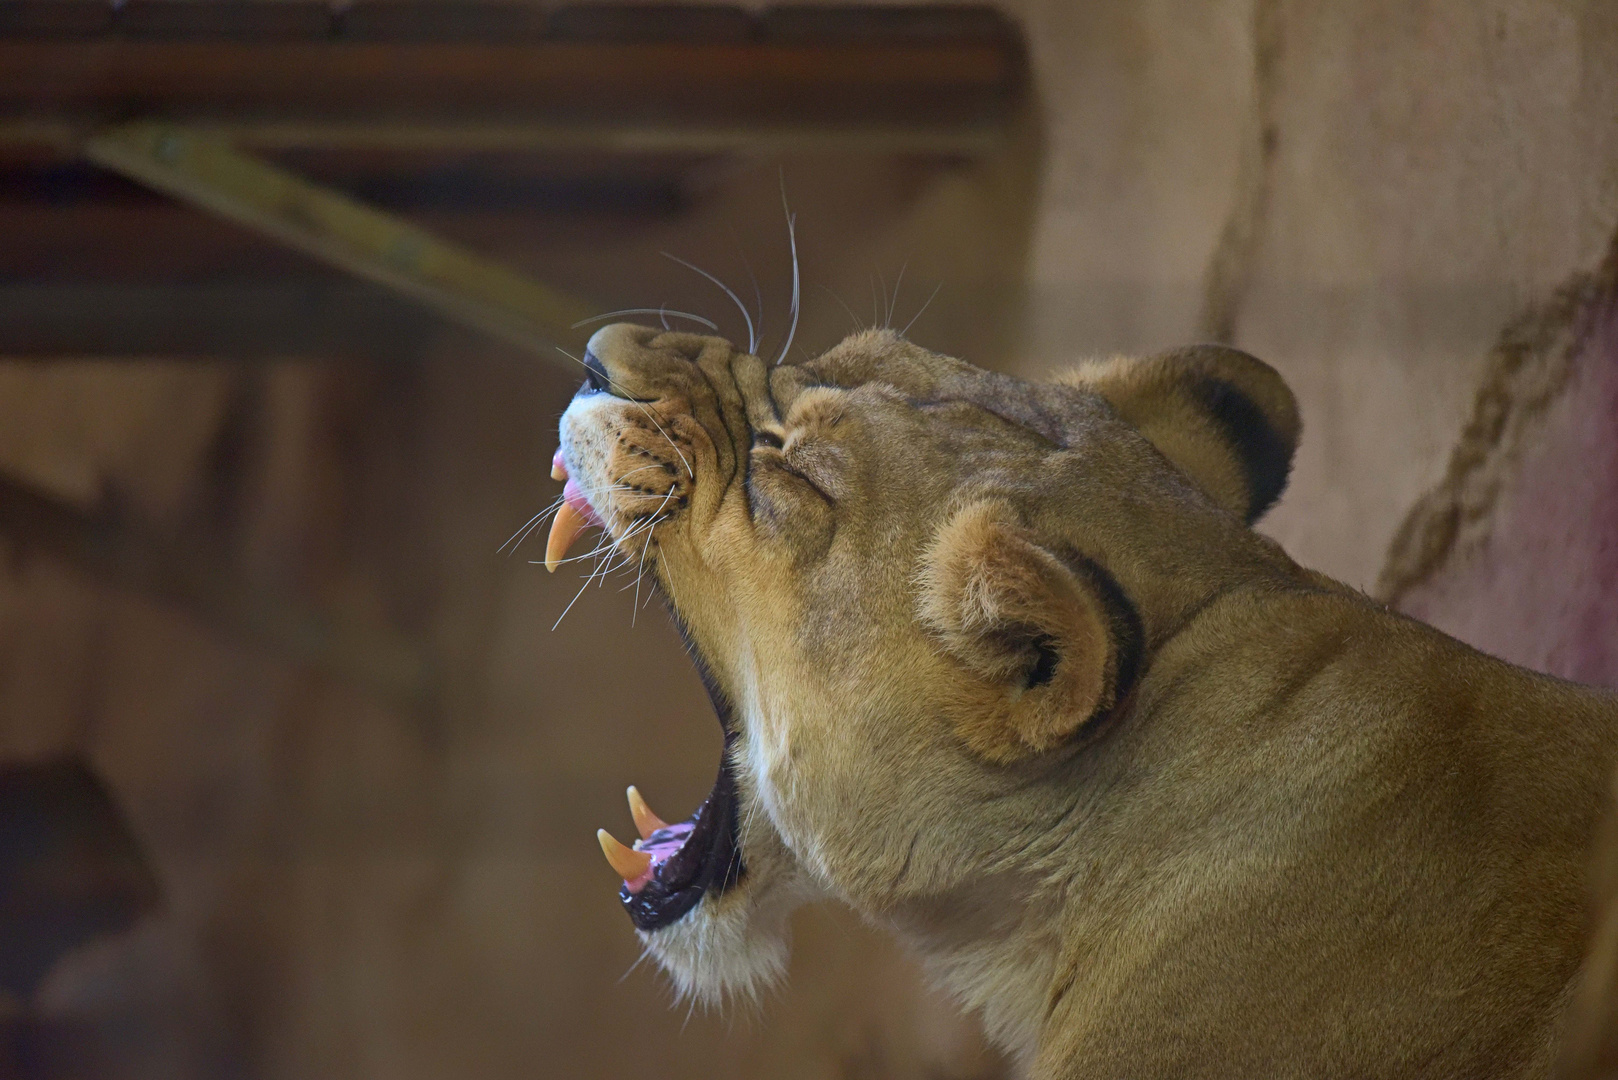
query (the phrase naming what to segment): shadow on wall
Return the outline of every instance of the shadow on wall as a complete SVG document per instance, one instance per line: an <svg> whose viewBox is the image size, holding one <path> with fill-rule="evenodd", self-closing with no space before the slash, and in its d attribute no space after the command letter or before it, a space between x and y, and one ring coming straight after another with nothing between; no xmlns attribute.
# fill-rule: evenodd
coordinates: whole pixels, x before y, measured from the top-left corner
<svg viewBox="0 0 1618 1080"><path fill-rule="evenodd" d="M0 1076L49 1076L63 1071L56 1063L72 1033L35 1012L35 997L44 979L65 955L97 939L125 931L159 903L158 883L125 818L102 783L81 759L70 759L0 767Z"/></svg>

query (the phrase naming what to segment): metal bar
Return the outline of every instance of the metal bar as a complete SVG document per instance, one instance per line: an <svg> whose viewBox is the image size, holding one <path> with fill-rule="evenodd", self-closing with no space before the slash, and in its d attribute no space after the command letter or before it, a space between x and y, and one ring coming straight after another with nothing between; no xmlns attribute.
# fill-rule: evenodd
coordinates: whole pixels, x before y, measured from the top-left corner
<svg viewBox="0 0 1618 1080"><path fill-rule="evenodd" d="M551 344L572 338L571 324L594 313L581 301L348 197L323 188L235 148L221 139L167 123L140 121L104 131L85 141L82 152L89 160L181 200L227 218L349 272L400 291L457 322L537 352L559 363Z"/></svg>
<svg viewBox="0 0 1618 1080"><path fill-rule="evenodd" d="M33 548L64 561L104 581L172 603L233 636L256 643L320 669L392 703L414 710L433 707L436 687L435 668L424 648L386 628L361 624L303 608L280 592L243 581L236 570L208 553L163 542L135 523L90 513L6 476L0 476L0 530L24 548Z"/></svg>

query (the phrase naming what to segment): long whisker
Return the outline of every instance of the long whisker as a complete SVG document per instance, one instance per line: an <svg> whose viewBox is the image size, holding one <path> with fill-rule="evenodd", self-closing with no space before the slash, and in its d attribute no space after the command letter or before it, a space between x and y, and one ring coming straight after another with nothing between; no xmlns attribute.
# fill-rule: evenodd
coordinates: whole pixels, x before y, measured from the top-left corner
<svg viewBox="0 0 1618 1080"><path fill-rule="evenodd" d="M910 328L921 316L927 309L930 304L941 288L943 282L940 281L929 296L922 306L899 333L900 338L906 336Z"/></svg>
<svg viewBox="0 0 1618 1080"><path fill-rule="evenodd" d="M546 507L532 517L496 550L497 554L511 546L510 555L514 555L518 547L542 524L544 519L557 511L564 500L565 496L559 496ZM616 483L609 483L603 486L590 488L579 487L587 498L617 490L629 490L626 486ZM619 477L620 481L641 472L661 468L660 464L637 468Z"/></svg>
<svg viewBox="0 0 1618 1080"><path fill-rule="evenodd" d="M589 586L605 563L603 562L596 567L586 578L583 584L564 610L552 628L553 632ZM608 545L613 542L609 532L591 554L594 555L599 553Z"/></svg>
<svg viewBox="0 0 1618 1080"><path fill-rule="evenodd" d="M558 511L565 500L565 496L558 496L547 507L527 521L507 542L497 549L497 554L509 545L511 549L507 556L514 555L517 549L542 524L544 519ZM633 490L627 485L615 482L610 482L604 485L588 487L580 486L580 490L588 499L605 495L615 491L626 491ZM659 464L638 468L622 475L620 481L639 472L662 468ZM542 561L529 560L534 564Z"/></svg>
<svg viewBox="0 0 1618 1080"><path fill-rule="evenodd" d="M591 579L587 578L586 580L564 610L552 628L552 632L554 632L571 609L589 585Z"/></svg>
<svg viewBox="0 0 1618 1080"><path fill-rule="evenodd" d="M614 541L614 547L609 558L618 558L619 562L609 566L607 574L627 565L634 560L634 552L625 548L626 542L636 538L643 534L651 531L657 523L655 519L648 519L637 523Z"/></svg>
<svg viewBox="0 0 1618 1080"><path fill-rule="evenodd" d="M614 542L610 532L604 530L592 549L579 555L565 557L557 560L557 565L572 563L597 558L610 548ZM528 560L528 565L544 565L544 560Z"/></svg>
<svg viewBox="0 0 1618 1080"><path fill-rule="evenodd" d="M732 227L731 234L742 260L754 292L757 312L757 321L756 325L758 339L763 339L765 311L758 279L753 270L744 250Z"/></svg>
<svg viewBox="0 0 1618 1080"><path fill-rule="evenodd" d="M751 315L734 291L713 275L697 266L666 251L660 253L667 258L696 272L717 286L731 299L743 316L748 331L749 353L755 352L757 347L757 335Z"/></svg>
<svg viewBox="0 0 1618 1080"><path fill-rule="evenodd" d="M788 206L783 172L780 181L783 209L786 214L793 273L790 312L790 323L789 332L775 363L777 367L787 356L798 325L800 309L800 268L795 233L795 215L791 213Z"/></svg>
<svg viewBox="0 0 1618 1080"><path fill-rule="evenodd" d="M690 313L660 307L658 308L629 308L608 312L582 319L570 325L570 329L576 329L588 324L626 315L656 315L665 316L670 315L698 323L717 332L718 328L716 323L706 318Z"/></svg>
<svg viewBox="0 0 1618 1080"><path fill-rule="evenodd" d="M644 532L648 533L659 523L655 517L636 523L621 536L613 539L602 565L599 569L601 576L597 583L598 588L605 583L606 578L619 569L626 567L634 559L633 552L626 548L626 543Z"/></svg>
<svg viewBox="0 0 1618 1080"><path fill-rule="evenodd" d="M908 259L902 265L894 284L892 296L888 311L888 319L885 324L886 328L891 329L893 315L897 310L903 277L908 267Z"/></svg>
<svg viewBox="0 0 1618 1080"><path fill-rule="evenodd" d="M632 610L632 628L635 624L640 608L640 594L645 572L645 562L654 533L648 531L638 563L635 579L635 595Z"/></svg>
<svg viewBox="0 0 1618 1080"><path fill-rule="evenodd" d="M563 565L598 558L603 552L606 546L605 542L598 542L597 546L591 550L582 554L563 558L557 560L557 565ZM544 560L528 560L528 565L545 565Z"/></svg>
<svg viewBox="0 0 1618 1080"><path fill-rule="evenodd" d="M858 317L847 303L827 286L821 285L819 287L839 303L848 315L851 321L851 332L857 332L863 328Z"/></svg>
<svg viewBox="0 0 1618 1080"><path fill-rule="evenodd" d="M640 955L618 979L618 983L621 984L651 955L649 951L643 949Z"/></svg>
<svg viewBox="0 0 1618 1080"><path fill-rule="evenodd" d="M562 500L560 496L554 502L534 515L496 550L497 554L505 550L508 545L513 545L513 554L515 551L515 546L519 545L529 532L538 525L545 516L560 505Z"/></svg>
<svg viewBox="0 0 1618 1080"><path fill-rule="evenodd" d="M653 529L648 529L646 539L640 557L635 579L635 593L634 604L632 608L632 628L635 624L640 604L640 587L645 571L645 560L656 524L668 502L673 496L676 488L671 486L662 503L651 518Z"/></svg>

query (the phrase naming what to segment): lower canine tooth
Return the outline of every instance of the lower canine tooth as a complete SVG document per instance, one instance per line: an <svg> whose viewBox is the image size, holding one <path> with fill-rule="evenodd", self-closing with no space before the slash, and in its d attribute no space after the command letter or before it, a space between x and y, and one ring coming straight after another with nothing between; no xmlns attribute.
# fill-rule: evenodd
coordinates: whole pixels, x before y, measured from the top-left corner
<svg viewBox="0 0 1618 1080"><path fill-rule="evenodd" d="M607 860L615 872L626 881L634 881L645 874L651 863L652 857L650 853L637 851L623 845L604 829L600 829L596 835Z"/></svg>
<svg viewBox="0 0 1618 1080"><path fill-rule="evenodd" d="M565 555L587 523L581 512L570 503L564 502L553 519L548 537L544 564L547 572L553 572L560 561Z"/></svg>
<svg viewBox="0 0 1618 1080"><path fill-rule="evenodd" d="M654 831L668 827L666 822L653 813L636 787L630 786L627 790L628 803L637 830L643 840L648 839Z"/></svg>

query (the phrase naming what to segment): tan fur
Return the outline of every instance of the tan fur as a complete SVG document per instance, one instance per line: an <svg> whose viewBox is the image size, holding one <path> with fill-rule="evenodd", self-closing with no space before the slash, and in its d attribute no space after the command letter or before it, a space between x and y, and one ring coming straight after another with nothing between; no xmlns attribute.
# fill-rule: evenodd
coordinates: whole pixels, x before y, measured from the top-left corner
<svg viewBox="0 0 1618 1080"><path fill-rule="evenodd" d="M1581 953L1585 858L1618 750L1618 706L1611 697L1495 661L1297 565L1246 525L1278 491L1299 430L1292 397L1274 371L1245 354L1213 347L1084 366L1059 385L989 374L881 331L855 336L814 361L771 369L720 340L614 325L590 342L620 394L581 395L563 418L563 456L616 537L646 560L734 711L744 877L645 940L648 948L692 994L747 992L778 970L790 908L820 896L839 899L901 935L1034 1077L1532 1077L1548 1073ZM652 463L650 490L609 490Z"/></svg>
<svg viewBox="0 0 1618 1080"><path fill-rule="evenodd" d="M1013 516L1006 507L982 501L961 509L941 530L923 560L919 581L921 620L956 659L983 677L981 691L951 709L957 732L970 747L988 759L1005 764L1054 749L1097 713L1113 704L1116 672L1114 652L1100 602L1077 576L1008 521ZM1027 690L1022 684L1030 664L1036 663L1035 643L1045 639L1065 657L1061 672L1049 684Z"/></svg>

